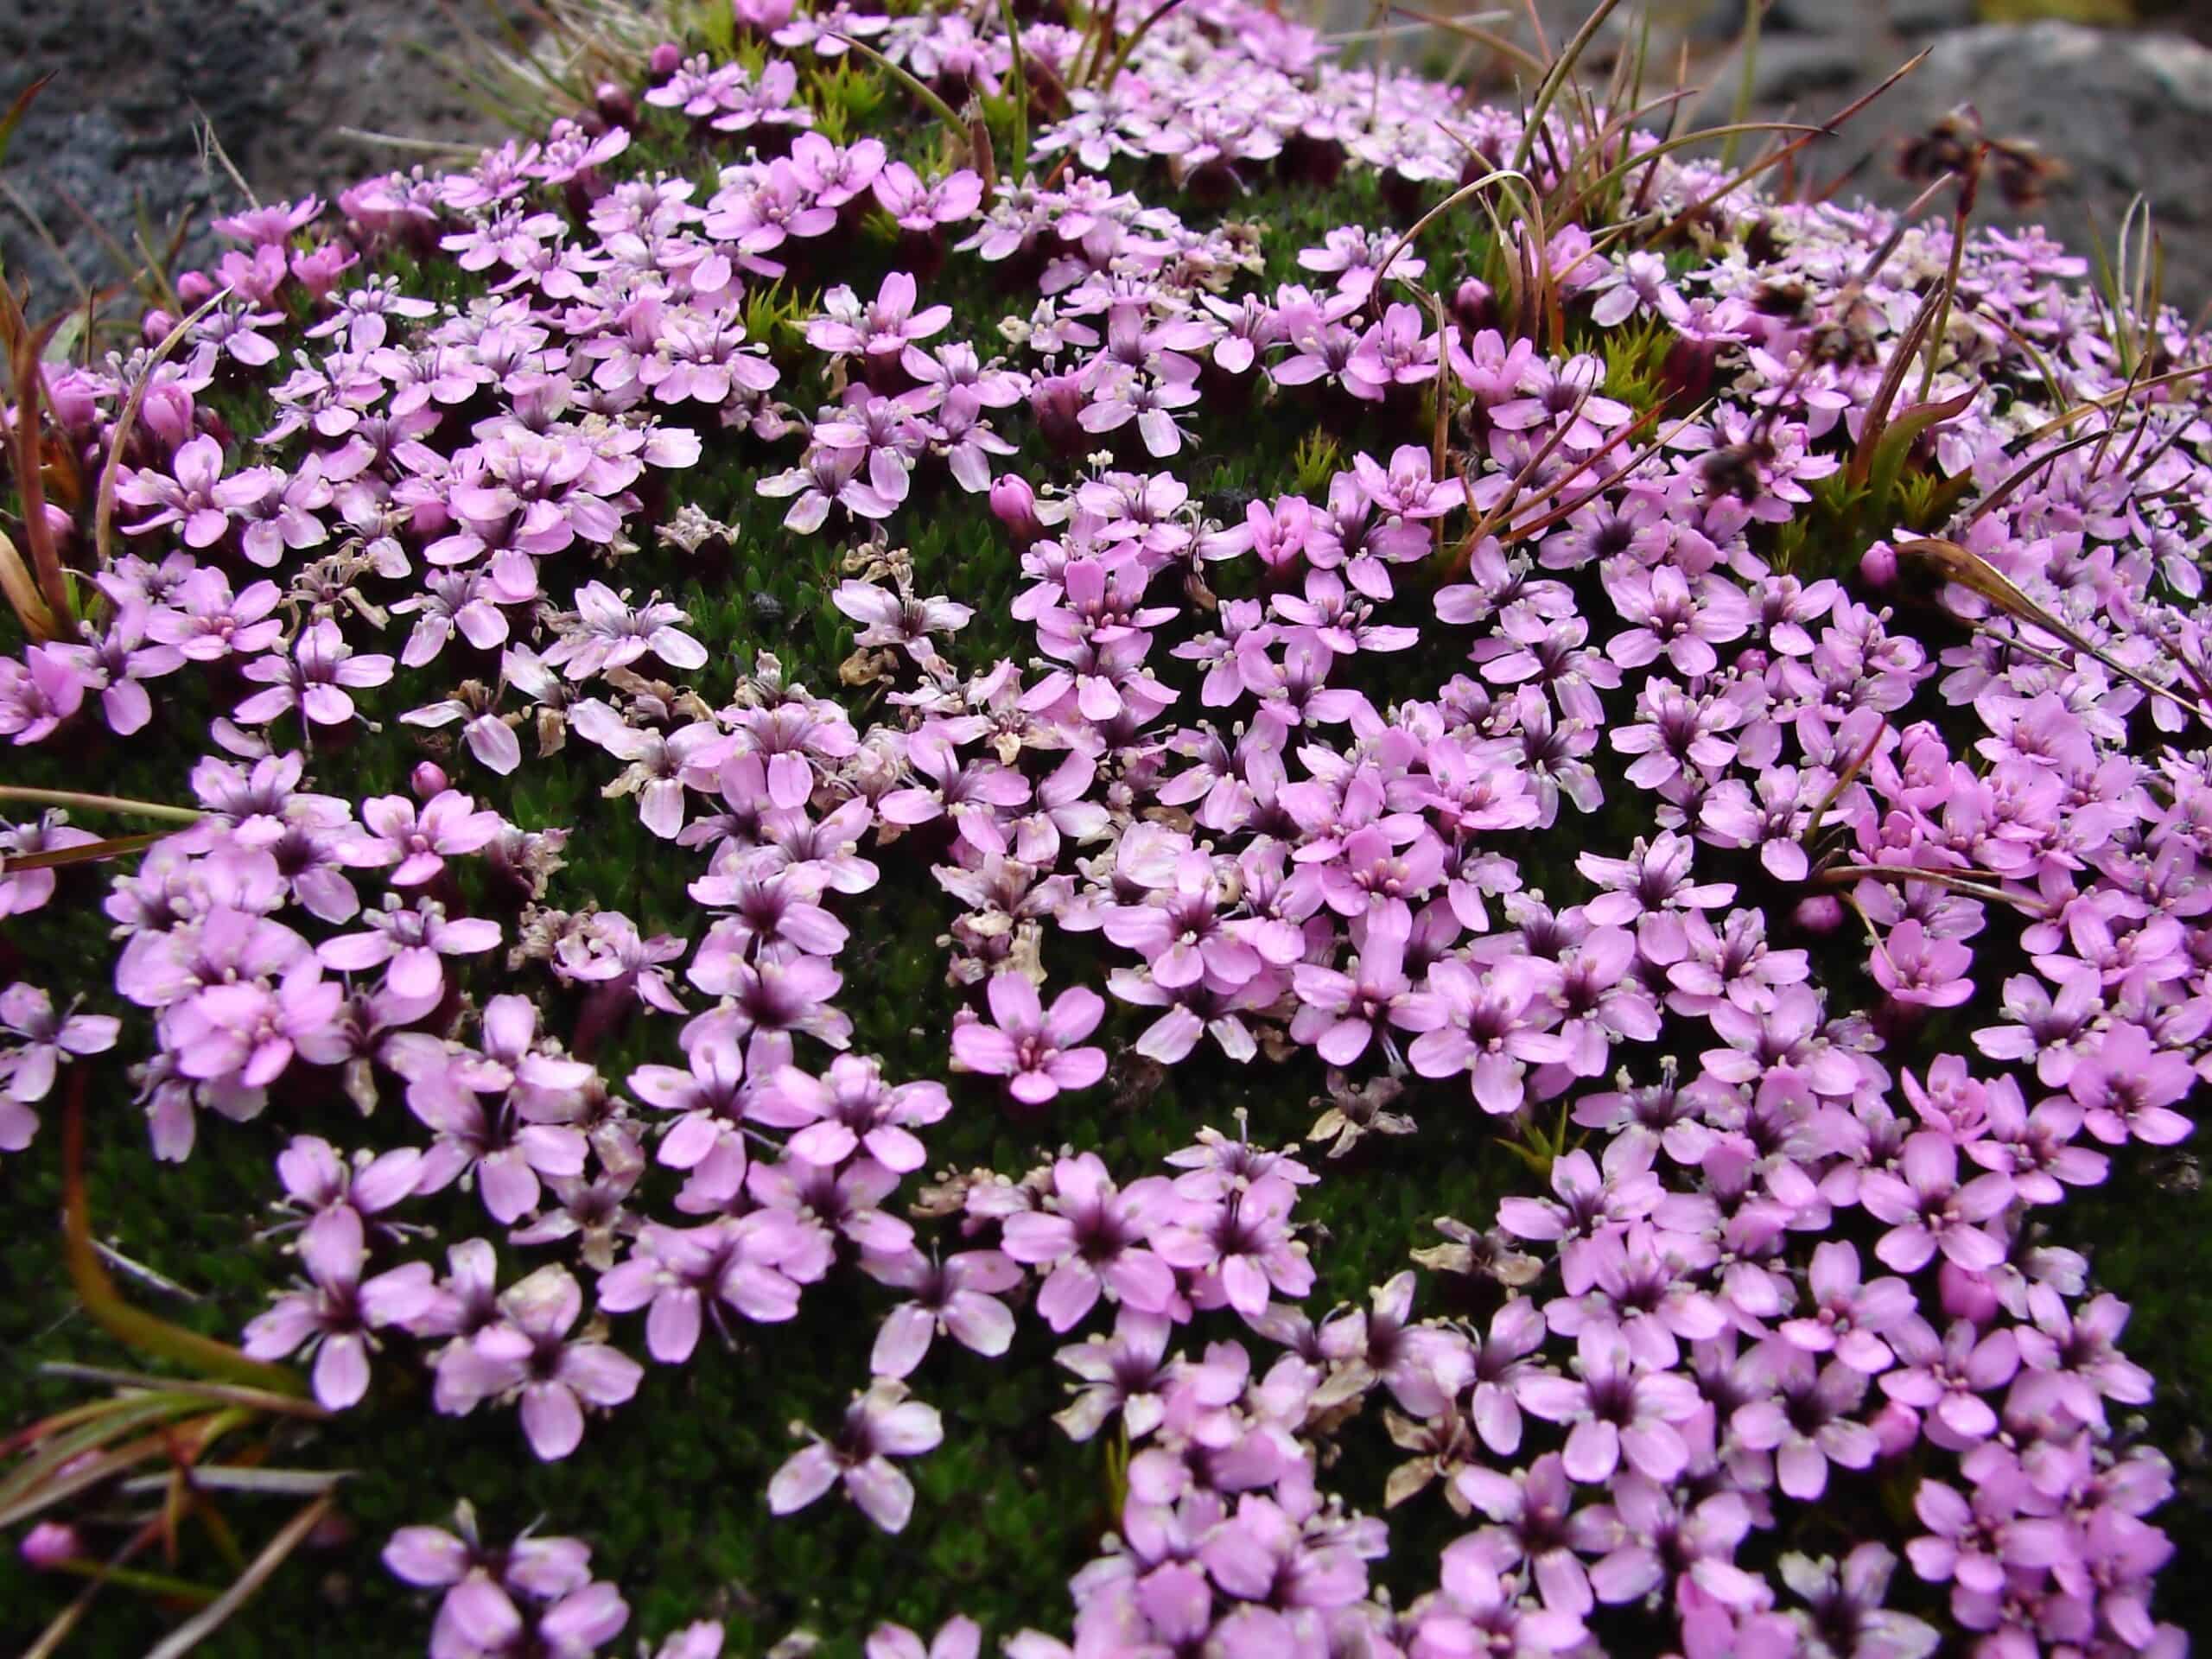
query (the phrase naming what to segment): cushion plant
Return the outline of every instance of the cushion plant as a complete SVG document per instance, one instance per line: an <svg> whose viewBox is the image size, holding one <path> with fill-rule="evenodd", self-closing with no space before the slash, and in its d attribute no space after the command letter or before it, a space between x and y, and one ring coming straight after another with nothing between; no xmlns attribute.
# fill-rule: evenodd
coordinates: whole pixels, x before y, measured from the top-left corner
<svg viewBox="0 0 2212 1659"><path fill-rule="evenodd" d="M0 1165L12 1377L6 1620L32 1640L228 1651L544 1655L1118 1656L2179 1654L2205 1601L2206 1526L2175 1493L2206 1360L2205 1208L2182 1143L2212 1063L2212 688L2202 563L2212 481L2205 341L2160 300L2146 233L2099 271L2039 234L1974 231L1978 193L2030 196L2047 163L1960 114L1904 151L1923 195L1902 218L1793 188L1810 127L1676 137L1634 50L1590 83L1586 30L1498 107L1240 0L800 10L782 0L626 10L594 0L539 81L579 95L530 141L219 219L220 258L160 284L130 351L10 314L9 655L2 659Z"/></svg>

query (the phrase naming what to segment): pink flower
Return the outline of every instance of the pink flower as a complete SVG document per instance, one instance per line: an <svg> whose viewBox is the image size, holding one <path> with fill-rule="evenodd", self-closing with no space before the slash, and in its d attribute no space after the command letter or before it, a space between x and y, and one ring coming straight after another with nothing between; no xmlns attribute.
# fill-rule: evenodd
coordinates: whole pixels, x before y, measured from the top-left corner
<svg viewBox="0 0 2212 1659"><path fill-rule="evenodd" d="M1122 1306L1143 1314L1165 1313L1175 1295L1175 1274L1147 1241L1180 1216L1183 1204L1164 1177L1147 1177L1117 1192L1099 1157L1086 1153L1056 1161L1046 1208L1012 1214L1004 1220L1003 1242L1007 1255L1023 1264L1052 1269L1038 1297L1037 1309L1057 1332L1069 1330L1092 1309L1103 1291L1110 1291Z"/></svg>
<svg viewBox="0 0 2212 1659"><path fill-rule="evenodd" d="M1916 918L1901 921L1875 949L1870 963L1872 976L1891 998L1901 1003L1934 1007L1955 1007L1970 999L1975 988L1969 976L1973 963L1972 950L1956 939L1933 938Z"/></svg>
<svg viewBox="0 0 2212 1659"><path fill-rule="evenodd" d="M1292 1240L1288 1219L1297 1190L1280 1176L1268 1175L1244 1187L1230 1187L1206 1204L1186 1203L1181 1219L1159 1230L1155 1244L1162 1261L1196 1276L1192 1301L1201 1308L1226 1305L1250 1321L1268 1310L1271 1293L1294 1302L1312 1290L1315 1273L1302 1247Z"/></svg>
<svg viewBox="0 0 2212 1659"><path fill-rule="evenodd" d="M1002 1251L980 1250L959 1252L940 1262L911 1249L895 1256L863 1256L862 1267L876 1281L909 1293L910 1300L893 1308L879 1330L870 1363L874 1374L902 1378L911 1375L926 1356L934 1335L942 1331L973 1351L993 1358L1006 1352L1015 1331L1014 1315L998 1297L1022 1282L1021 1267Z"/></svg>
<svg viewBox="0 0 2212 1659"><path fill-rule="evenodd" d="M498 835L503 822L495 811L475 810L473 798L449 789L437 794L419 810L408 797L396 795L374 798L364 802L361 817L370 834L353 843L350 861L366 867L397 864L387 879L395 887L421 886L434 880L445 868L445 859L480 851Z"/></svg>
<svg viewBox="0 0 2212 1659"><path fill-rule="evenodd" d="M943 1440L942 1422L936 1409L907 1397L906 1387L895 1378L879 1376L864 1394L855 1395L833 1440L795 1425L814 1442L789 1459L772 1477L767 1491L772 1513L785 1516L816 1502L842 1480L849 1498L883 1531L896 1534L908 1523L914 1501L913 1485L890 1459L919 1455L937 1446Z"/></svg>
<svg viewBox="0 0 2212 1659"><path fill-rule="evenodd" d="M458 1412L464 1414L485 1399L504 1395L518 1395L524 1432L537 1456L550 1462L565 1458L580 1444L584 1428L583 1407L613 1408L632 1399L645 1371L637 1362L601 1342L571 1339L569 1334L583 1312L582 1292L567 1269L554 1264L537 1270L500 1294L498 1320L471 1338L455 1363L453 1383ZM445 1366L441 1366L440 1384L446 1385Z"/></svg>
<svg viewBox="0 0 2212 1659"><path fill-rule="evenodd" d="M1042 1007L1036 987L1023 974L1011 971L995 975L986 990L995 1024L986 1024L966 1009L956 1020L951 1039L955 1065L969 1071L1008 1078L1007 1091L1024 1105L1043 1105L1063 1090L1089 1088L1104 1076L1107 1058L1103 1048L1074 1046L1097 1027L1104 1013L1103 999L1084 987L1062 991L1048 1013Z"/></svg>
<svg viewBox="0 0 2212 1659"><path fill-rule="evenodd" d="M300 1290L287 1294L246 1326L243 1346L249 1357L266 1361L285 1357L307 1347L316 1351L312 1382L317 1400L331 1410L343 1410L359 1402L367 1390L372 1328L410 1322L429 1308L436 1292L429 1264L416 1261L362 1281L365 1254L359 1234L333 1230L302 1236L301 1256L310 1279Z"/></svg>
<svg viewBox="0 0 2212 1659"><path fill-rule="evenodd" d="M1946 1135L1923 1130L1906 1138L1900 1161L1901 1175L1871 1168L1859 1178L1859 1198L1870 1215L1891 1226L1874 1249L1878 1258L1897 1272L1914 1272L1927 1265L1938 1251L1964 1271L1986 1273L2004 1260L2005 1246L1980 1224L2001 1213L2012 1199L2012 1185L2008 1176L1991 1171L1959 1185L1957 1146Z"/></svg>

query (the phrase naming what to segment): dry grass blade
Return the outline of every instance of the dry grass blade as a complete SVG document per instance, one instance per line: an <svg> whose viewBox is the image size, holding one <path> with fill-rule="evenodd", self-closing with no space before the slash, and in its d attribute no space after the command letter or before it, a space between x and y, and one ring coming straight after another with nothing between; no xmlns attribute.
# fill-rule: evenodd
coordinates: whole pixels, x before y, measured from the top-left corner
<svg viewBox="0 0 2212 1659"><path fill-rule="evenodd" d="M1136 48L1159 22L1182 3L1184 0L1161 0L1160 3L1148 13L1124 42L1098 85L1097 89L1101 93L1109 93L1116 81Z"/></svg>
<svg viewBox="0 0 2212 1659"><path fill-rule="evenodd" d="M1857 864L1832 867L1820 873L1821 884L1834 887L1860 880L1876 880L1899 886L1924 882L1985 901L2005 905L2041 917L2052 913L2050 906L2030 893L2008 890L1948 872L1909 866Z"/></svg>
<svg viewBox="0 0 2212 1659"><path fill-rule="evenodd" d="M99 565L104 570L112 563L115 499L124 452L156 371L203 318L229 296L232 289L226 284L169 330L148 359L118 420L109 446L109 455L102 473L95 516L95 547Z"/></svg>
<svg viewBox="0 0 2212 1659"><path fill-rule="evenodd" d="M304 1507L275 1536L223 1594L149 1650L146 1659L179 1659L215 1632L261 1588L334 1506L334 1495L327 1493Z"/></svg>
<svg viewBox="0 0 2212 1659"><path fill-rule="evenodd" d="M55 77L59 71L51 71L35 77L11 101L4 114L0 114L0 161L3 161L16 130L35 99Z"/></svg>
<svg viewBox="0 0 2212 1659"><path fill-rule="evenodd" d="M289 1368L251 1359L238 1349L132 1307L119 1294L90 1243L91 1227L84 1167L86 1074L81 1067L72 1067L63 1123L64 1253L73 1284L86 1312L110 1333L132 1347L252 1388L302 1396L308 1392L302 1377Z"/></svg>
<svg viewBox="0 0 2212 1659"><path fill-rule="evenodd" d="M1030 142L1028 123L1029 84L1027 58L1022 46L1020 24L1013 10L1012 0L998 0L999 16L1008 43L1011 60L1009 72L1013 85L1012 97L1015 154L1012 159L1011 175L1018 180L1027 173L1030 164Z"/></svg>
<svg viewBox="0 0 2212 1659"><path fill-rule="evenodd" d="M0 802L14 801L29 804L111 811L120 814L188 824L197 823L203 815L199 810L105 795L15 785L0 785Z"/></svg>
<svg viewBox="0 0 2212 1659"><path fill-rule="evenodd" d="M1455 35L1507 59L1529 73L1540 76L1546 67L1542 59L1517 43L1482 26L1484 22L1499 20L1507 14L1481 13L1468 18L1452 18L1405 4L1390 4L1387 9L1390 14L1408 17L1431 28Z"/></svg>
<svg viewBox="0 0 2212 1659"><path fill-rule="evenodd" d="M11 538L0 530L0 592L13 610L28 639L34 644L48 642L60 636L59 626L42 598L39 585Z"/></svg>
<svg viewBox="0 0 2212 1659"><path fill-rule="evenodd" d="M1525 168L1535 137L1543 126L1550 107L1580 59L1619 0L1602 0L1550 66L1528 114L1510 169L1517 173Z"/></svg>
<svg viewBox="0 0 2212 1659"><path fill-rule="evenodd" d="M118 1388L173 1395L207 1403L226 1405L317 1421L326 1421L333 1414L318 1402L309 1398L238 1385L211 1382L196 1379L166 1378L112 1368L65 1362L50 1362L40 1367L41 1374L108 1384Z"/></svg>
<svg viewBox="0 0 2212 1659"><path fill-rule="evenodd" d="M1455 582L1467 569L1475 550L1494 534L1520 505L1521 491L1564 442L1597 390L1594 385L1586 388L1568 410L1569 415L1509 480L1497 504L1478 520L1465 538L1446 576ZM1471 482L1462 466L1463 481L1471 499Z"/></svg>
<svg viewBox="0 0 2212 1659"><path fill-rule="evenodd" d="M2212 361L2205 361L2156 376L2116 391L2082 401L2024 435L2021 442L2031 445L2069 426L2086 415L2121 405L2134 396L2212 374Z"/></svg>
<svg viewBox="0 0 2212 1659"><path fill-rule="evenodd" d="M1741 60L1737 92L1731 114L1731 124L1739 128L1746 121L1755 92L1762 24L1767 0L1745 0L1745 19L1737 48ZM1734 166L1738 147L1738 134L1732 132L1725 139L1719 157L1721 167Z"/></svg>
<svg viewBox="0 0 2212 1659"><path fill-rule="evenodd" d="M2102 433L2084 433L2026 461L1975 505L1961 524L1961 531L1967 531L1996 509L2038 472L2049 467L2066 454L2101 441Z"/></svg>
<svg viewBox="0 0 2212 1659"><path fill-rule="evenodd" d="M1525 175L1512 168L1497 169L1458 188L1438 205L1423 214L1389 249L1384 259L1376 266L1371 291L1379 296L1391 268L1403 251L1433 222L1460 203L1477 195L1490 186L1516 178L1524 184L1529 182Z"/></svg>
<svg viewBox="0 0 2212 1659"><path fill-rule="evenodd" d="M1944 580L1974 592L2017 623L2033 628L2089 657L2149 693L2164 698L2212 727L2212 710L2142 675L2055 616L1985 560L1956 543L1942 538L1926 538L1897 544L1899 556L1911 558Z"/></svg>
<svg viewBox="0 0 2212 1659"><path fill-rule="evenodd" d="M82 1491L93 1487L153 1458L163 1456L195 1426L204 1429L212 1419L200 1419L197 1423L165 1423L156 1416L156 1427L144 1437L108 1452L80 1453L65 1470L50 1471L51 1475L0 1509L0 1529L10 1528L34 1516Z"/></svg>
<svg viewBox="0 0 2212 1659"><path fill-rule="evenodd" d="M1898 392L1938 308L1944 302L1945 290L1940 287L1925 296L1905 330L1896 343L1883 377L1871 402L1849 465L1848 480L1853 488L1863 488L1871 475L1877 454Z"/></svg>
<svg viewBox="0 0 2212 1659"><path fill-rule="evenodd" d="M1815 130L1738 170L1718 188L1690 203L1654 236L1654 243L1666 240L1763 173L1796 155L1816 137L1832 135L1927 60L1931 48L1915 55L1872 89L1856 99Z"/></svg>
<svg viewBox="0 0 2212 1659"><path fill-rule="evenodd" d="M56 325L50 323L35 331L27 323L10 286L0 280L0 312L6 317L14 402L12 461L20 498L24 538L30 554L31 572L55 638L73 638L79 630L60 553L45 512L42 447L43 346Z"/></svg>
<svg viewBox="0 0 2212 1659"><path fill-rule="evenodd" d="M0 872L60 868L136 855L166 837L169 832L145 832L64 848L50 849L22 855L0 855Z"/></svg>
<svg viewBox="0 0 2212 1659"><path fill-rule="evenodd" d="M194 1470L191 1476L191 1486L203 1491L226 1491L250 1495L305 1497L328 1492L356 1472L350 1470L300 1470L224 1465ZM128 1495L145 1495L160 1490L171 1480L170 1475L137 1477L121 1483L121 1490Z"/></svg>
<svg viewBox="0 0 2212 1659"><path fill-rule="evenodd" d="M1696 423L1709 410L1714 400L1710 397L1618 468L1586 490L1530 523L1509 526L1512 540L1524 540L1551 527L1614 488L1666 448L1682 432ZM1592 467L1618 444L1630 440L1661 411L1655 408L1612 435L1574 471L1550 487L1530 505L1539 505L1565 487L1573 477Z"/></svg>

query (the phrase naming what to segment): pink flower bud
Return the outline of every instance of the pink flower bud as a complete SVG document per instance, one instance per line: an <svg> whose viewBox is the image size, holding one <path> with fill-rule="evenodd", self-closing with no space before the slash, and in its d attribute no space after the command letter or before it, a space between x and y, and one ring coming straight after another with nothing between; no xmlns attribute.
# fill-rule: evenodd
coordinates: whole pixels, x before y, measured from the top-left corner
<svg viewBox="0 0 2212 1659"><path fill-rule="evenodd" d="M656 46L652 51L649 60L650 72L657 79L664 79L675 72L682 62L683 55L680 47L673 42L664 41Z"/></svg>
<svg viewBox="0 0 2212 1659"><path fill-rule="evenodd" d="M1008 474L995 480L988 493L991 510L1009 530L1018 550L1025 550L1045 534L1045 528L1037 513L1035 493L1027 480L1017 474Z"/></svg>
<svg viewBox="0 0 2212 1659"><path fill-rule="evenodd" d="M610 126L628 127L634 125L638 118L638 106L627 89L613 81L600 83L594 93L594 109L599 117Z"/></svg>
<svg viewBox="0 0 2212 1659"><path fill-rule="evenodd" d="M1868 549L1860 561L1859 570L1862 579L1875 589L1886 589L1894 585L1897 575L1897 557L1895 549L1886 541L1878 541Z"/></svg>
<svg viewBox="0 0 2212 1659"><path fill-rule="evenodd" d="M410 785L418 798L429 800L445 791L448 785L448 774L433 761L425 760L417 765L411 774Z"/></svg>
<svg viewBox="0 0 2212 1659"><path fill-rule="evenodd" d="M1804 899L1797 906L1793 918L1797 926L1816 934L1826 935L1836 931L1845 920L1845 910L1841 900L1834 895L1818 894Z"/></svg>
<svg viewBox="0 0 2212 1659"><path fill-rule="evenodd" d="M1986 1274L1969 1272L1946 1259L1942 1264L1939 1277L1941 1301L1945 1312L1952 1317L1971 1319L1977 1325L1987 1325L1994 1319L2000 1309L1997 1288Z"/></svg>
<svg viewBox="0 0 2212 1659"><path fill-rule="evenodd" d="M194 435L195 406L191 392L175 382L157 381L149 386L140 410L139 424L155 435L168 450L173 452Z"/></svg>
<svg viewBox="0 0 2212 1659"><path fill-rule="evenodd" d="M153 308L145 312L142 323L142 336L149 345L158 345L175 327L177 319L166 310Z"/></svg>
<svg viewBox="0 0 2212 1659"><path fill-rule="evenodd" d="M1488 285L1478 279L1469 278L1461 283L1454 295L1452 309L1455 319L1471 333L1492 324L1495 320L1494 293Z"/></svg>
<svg viewBox="0 0 2212 1659"><path fill-rule="evenodd" d="M1907 1455L1916 1443L1920 1433L1919 1414L1911 1408L1891 1402L1885 1404L1869 1424L1877 1437L1881 1459L1887 1460Z"/></svg>
<svg viewBox="0 0 2212 1659"><path fill-rule="evenodd" d="M212 296L216 290L217 284L213 277L205 271L193 270L184 273L177 278L175 285L179 299L183 304L195 308Z"/></svg>
<svg viewBox="0 0 2212 1659"><path fill-rule="evenodd" d="M22 1538L18 1548L22 1559L34 1568L50 1569L65 1561L83 1557L83 1545L74 1528L61 1522L45 1521L35 1524Z"/></svg>

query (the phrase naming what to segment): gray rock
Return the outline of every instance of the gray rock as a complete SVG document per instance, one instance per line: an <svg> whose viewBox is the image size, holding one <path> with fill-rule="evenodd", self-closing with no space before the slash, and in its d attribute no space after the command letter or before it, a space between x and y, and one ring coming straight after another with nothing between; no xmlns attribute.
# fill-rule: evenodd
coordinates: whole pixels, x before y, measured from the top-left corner
<svg viewBox="0 0 2212 1659"><path fill-rule="evenodd" d="M1978 18L1975 0L1888 0L1887 16L1890 27L1903 35L1919 35L1973 27Z"/></svg>
<svg viewBox="0 0 2212 1659"><path fill-rule="evenodd" d="M1848 0L1771 0L1762 23L1765 31L1784 31L1828 35L1862 35L1870 25L1866 14L1877 8L1848 3ZM1735 8L1740 17L1741 6Z"/></svg>
<svg viewBox="0 0 2212 1659"><path fill-rule="evenodd" d="M344 137L340 127L477 143L498 137L496 125L455 96L435 65L454 59L462 40L442 0L46 0L45 4L0 4L0 103L37 73L58 72L16 135L0 184L0 248L11 278L32 283L35 314L54 310L76 296L79 281L99 284L124 275L99 232L129 247L141 203L156 226L242 205L230 181L200 165L194 123L204 114L243 175L266 200L330 189L411 159L404 152ZM480 33L494 32L493 0L458 0L452 10ZM189 251L205 255L204 231Z"/></svg>
<svg viewBox="0 0 2212 1659"><path fill-rule="evenodd" d="M1850 38L1764 33L1758 41L1753 72L1753 98L1758 104L1789 104L1815 93L1824 93L1854 84L1865 77L1865 59L1861 45ZM1734 84L1733 70L1721 79L1730 89Z"/></svg>
<svg viewBox="0 0 2212 1659"><path fill-rule="evenodd" d="M2212 49L2178 34L2096 30L2054 21L2026 25L1988 25L1939 36L1926 63L1866 112L1867 131L1847 134L1834 159L1864 151L1874 130L1893 136L1861 178L1867 189L1894 203L1908 200L1914 190L1888 171L1897 137L1924 130L1957 105L1971 101L1993 137L2029 140L2066 165L2040 208L2010 213L1994 191L1984 190L1976 219L2010 224L2039 222L2080 250L2099 235L2109 244L2134 194L2149 197L2165 248L2167 297L2192 309L2212 296Z"/></svg>

